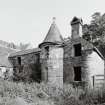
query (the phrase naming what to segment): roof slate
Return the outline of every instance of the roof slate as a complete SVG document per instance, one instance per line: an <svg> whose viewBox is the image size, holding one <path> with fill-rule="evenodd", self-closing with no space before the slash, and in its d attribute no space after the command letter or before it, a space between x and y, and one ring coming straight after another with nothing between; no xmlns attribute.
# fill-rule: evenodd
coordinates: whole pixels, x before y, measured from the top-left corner
<svg viewBox="0 0 105 105"><path fill-rule="evenodd" d="M32 49L24 50L16 52L10 54L9 57L19 56L31 53L36 53L40 52L40 48L34 48Z"/></svg>
<svg viewBox="0 0 105 105"><path fill-rule="evenodd" d="M63 39L57 26L54 21L51 25L49 30L43 42L43 43L46 42L62 42L63 40Z"/></svg>

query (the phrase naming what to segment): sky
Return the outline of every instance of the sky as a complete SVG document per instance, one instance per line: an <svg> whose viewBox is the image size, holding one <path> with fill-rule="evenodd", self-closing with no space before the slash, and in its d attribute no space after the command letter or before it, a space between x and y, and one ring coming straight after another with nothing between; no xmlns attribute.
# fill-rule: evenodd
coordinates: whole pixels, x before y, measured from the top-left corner
<svg viewBox="0 0 105 105"><path fill-rule="evenodd" d="M25 43L30 43L33 47L37 47L44 39L47 33L52 22L52 18L55 17L56 17L56 23L63 37L69 37L71 32L70 23L70 22L74 16L76 16L83 19L83 22L84 24L89 23L91 19L91 15L96 12L101 12L102 14L105 13L105 0L0 0L0 40L2 40L15 43L15 44L19 44L20 42Z"/></svg>

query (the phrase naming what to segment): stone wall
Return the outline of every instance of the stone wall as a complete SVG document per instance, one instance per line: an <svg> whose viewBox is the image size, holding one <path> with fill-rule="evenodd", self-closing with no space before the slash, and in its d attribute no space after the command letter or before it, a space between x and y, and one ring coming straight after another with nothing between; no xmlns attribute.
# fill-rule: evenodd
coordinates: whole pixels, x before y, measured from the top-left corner
<svg viewBox="0 0 105 105"><path fill-rule="evenodd" d="M63 82L66 83L72 83L74 84L79 81L75 81L74 79L75 75L74 71L74 67L81 67L81 82L83 83L93 84L89 82L92 80L90 80L91 76L96 75L93 73L94 71L91 64L92 64L95 66L96 64L94 64L96 58L99 60L96 60L101 62L102 63L97 63L96 69L95 67L95 73L98 74L102 74L104 75L104 62L97 52L94 54L96 54L95 58L93 52L93 45L85 40L81 38L74 38L76 39L71 39L67 41L64 43L64 47L62 47L59 45L45 45L41 48L41 52L39 53L34 53L27 54L20 56L16 56L9 58L9 59L13 65L14 71L14 75L15 79L19 79L28 80L33 79L38 82L42 81L49 84L61 87L63 86ZM81 43L81 56L75 56L74 51L74 45ZM46 52L45 47L48 46L49 46L49 54L50 55L46 56ZM21 57L21 65L18 64L18 57ZM98 67L97 66L101 67L100 72L102 73L99 73Z"/></svg>
<svg viewBox="0 0 105 105"><path fill-rule="evenodd" d="M20 79L26 80L30 79L28 80L34 80L39 82L40 80L41 82L41 73L40 62L39 58L40 60L40 54L38 53L33 53L35 52L32 53L19 56L17 56L9 58L10 62L13 64L14 72L14 79L18 80L18 79L22 80ZM18 57L21 57L21 65L18 64Z"/></svg>
<svg viewBox="0 0 105 105"><path fill-rule="evenodd" d="M62 47L54 46L50 45L49 48L49 57L47 58L46 56L44 47L42 48L41 55L41 63L42 73L42 77L43 81L51 85L62 87L63 85L63 49Z"/></svg>
<svg viewBox="0 0 105 105"><path fill-rule="evenodd" d="M81 38L76 38L78 39L72 39L65 43L64 50L64 65L63 63L64 69L63 68L64 72L63 70L64 75L64 79L63 79L65 83L71 83L76 82L74 79L75 74L74 73L74 67L80 66L81 68L81 81L84 82L89 82L89 70L86 68L88 68L87 61L87 56L91 54L92 52L93 47L91 43L90 45L88 42ZM74 53L74 45L77 44L78 44L81 43L81 56L75 56Z"/></svg>

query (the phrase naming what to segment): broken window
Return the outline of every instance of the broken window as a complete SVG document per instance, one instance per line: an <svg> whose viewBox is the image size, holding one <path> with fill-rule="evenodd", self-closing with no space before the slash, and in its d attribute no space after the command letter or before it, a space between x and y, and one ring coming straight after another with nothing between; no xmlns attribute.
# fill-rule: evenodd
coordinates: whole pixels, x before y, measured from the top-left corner
<svg viewBox="0 0 105 105"><path fill-rule="evenodd" d="M81 81L81 67L79 65L78 67L74 67L74 81Z"/></svg>
<svg viewBox="0 0 105 105"><path fill-rule="evenodd" d="M81 56L81 44L75 44L74 47L74 52L75 56Z"/></svg>
<svg viewBox="0 0 105 105"><path fill-rule="evenodd" d="M21 65L21 57L16 58L18 59L18 64Z"/></svg>
<svg viewBox="0 0 105 105"><path fill-rule="evenodd" d="M49 46L46 46L45 48L46 54L47 59L49 56Z"/></svg>

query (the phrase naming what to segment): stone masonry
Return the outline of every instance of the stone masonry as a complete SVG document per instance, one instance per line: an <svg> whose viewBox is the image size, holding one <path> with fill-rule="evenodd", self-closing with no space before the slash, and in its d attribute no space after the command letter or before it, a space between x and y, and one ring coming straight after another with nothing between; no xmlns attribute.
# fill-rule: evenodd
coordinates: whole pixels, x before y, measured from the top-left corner
<svg viewBox="0 0 105 105"><path fill-rule="evenodd" d="M29 71L25 77L29 77L32 79L33 79L38 82L43 82L54 86L63 87L63 84L66 83L70 83L74 85L82 85L87 84L88 86L92 86L94 81L92 77L98 75L103 75L104 77L104 58L97 48L96 48L90 43L84 39L82 37L82 27L83 23L81 19L79 19L76 17L74 17L71 22L71 38L64 40L66 39L63 39L57 26L55 22L55 18L43 42L39 44L38 48L34 49L26 50L27 51L22 51L10 54L9 59L13 66L14 70L14 74L18 76L22 77L21 72L24 74L25 72ZM97 63L95 60L97 57Z"/></svg>

